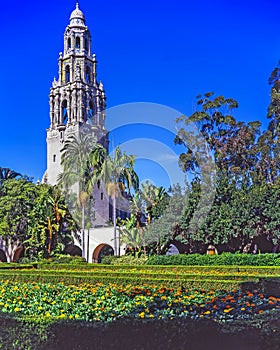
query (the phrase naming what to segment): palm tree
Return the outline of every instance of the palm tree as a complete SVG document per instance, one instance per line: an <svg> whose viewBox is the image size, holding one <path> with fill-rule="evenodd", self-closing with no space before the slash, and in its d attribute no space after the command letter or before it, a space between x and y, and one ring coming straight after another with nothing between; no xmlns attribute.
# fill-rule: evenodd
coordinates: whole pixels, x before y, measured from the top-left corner
<svg viewBox="0 0 280 350"><path fill-rule="evenodd" d="M121 242L126 244L128 246L127 247L131 248L134 254L135 255L139 256L140 255L142 246L146 246L142 235L137 227L133 227L129 228L123 227L124 228L120 228L121 236Z"/></svg>
<svg viewBox="0 0 280 350"><path fill-rule="evenodd" d="M59 184L63 186L65 190L69 190L74 189L77 195L78 202L81 208L81 219L82 241L82 254L85 259L85 208L91 194L90 190L87 185L93 173L93 169L90 160L89 156L96 145L96 139L89 133L81 131L77 134L71 135L65 142L62 152L61 162L63 169L63 173L59 175L58 180L59 180Z"/></svg>
<svg viewBox="0 0 280 350"><path fill-rule="evenodd" d="M102 181L106 188L108 195L112 198L113 214L114 236L114 252L117 256L117 199L123 195L126 188L130 193L130 188L133 187L137 190L139 186L139 182L138 177L134 169L135 157L122 152L119 146L116 149L112 156L107 153L107 150L100 145L97 145L95 149L92 151L91 164L95 166L94 176L92 177L93 183Z"/></svg>
<svg viewBox="0 0 280 350"><path fill-rule="evenodd" d="M141 221L145 211L145 202L143 197L140 192L141 191L138 191L131 197L130 202L130 210L131 214L135 217L136 223L136 228L138 229L140 236L140 237L144 243L143 236L143 224ZM144 255L146 255L146 247L147 246L143 245L144 251Z"/></svg>
<svg viewBox="0 0 280 350"><path fill-rule="evenodd" d="M152 221L154 214L154 212L158 205L168 199L169 196L164 187L160 186L161 187L157 187L148 181L144 182L146 183L142 183L142 188L140 192L144 200L146 205L146 209L148 216L148 223L149 225Z"/></svg>
<svg viewBox="0 0 280 350"><path fill-rule="evenodd" d="M0 167L0 188L5 180L13 179L17 177L21 177L21 174L14 171L9 168L4 168Z"/></svg>

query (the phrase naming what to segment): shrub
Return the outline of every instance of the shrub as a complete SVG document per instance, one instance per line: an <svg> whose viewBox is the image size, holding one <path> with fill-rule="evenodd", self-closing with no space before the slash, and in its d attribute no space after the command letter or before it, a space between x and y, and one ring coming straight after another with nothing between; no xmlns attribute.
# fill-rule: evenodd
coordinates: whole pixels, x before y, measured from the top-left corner
<svg viewBox="0 0 280 350"><path fill-rule="evenodd" d="M55 255L49 258L40 260L40 264L51 264L55 263L64 264L83 264L87 263L85 259L79 256L73 256L69 255L59 254L60 255Z"/></svg>
<svg viewBox="0 0 280 350"><path fill-rule="evenodd" d="M130 255L126 255L122 256L107 256L103 258L101 263L104 264L123 265L142 265L146 263L148 259L148 257L144 256L139 257L135 257Z"/></svg>
<svg viewBox="0 0 280 350"><path fill-rule="evenodd" d="M187 254L189 255L181 254L169 256L163 255L156 255L150 256L146 264L151 265L190 265L194 266L201 265L199 266L211 265L215 266L224 265L247 266L280 266L280 254L274 254L270 253L253 255L254 254L230 253L223 253L219 255L213 255Z"/></svg>

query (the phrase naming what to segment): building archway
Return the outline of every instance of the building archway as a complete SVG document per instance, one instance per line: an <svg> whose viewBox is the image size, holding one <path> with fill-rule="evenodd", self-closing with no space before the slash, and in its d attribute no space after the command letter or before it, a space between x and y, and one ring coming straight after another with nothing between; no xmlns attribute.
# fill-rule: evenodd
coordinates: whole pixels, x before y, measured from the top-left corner
<svg viewBox="0 0 280 350"><path fill-rule="evenodd" d="M70 244L65 247L64 252L66 254L68 254L72 256L82 256L82 252L81 248L76 245L72 244Z"/></svg>
<svg viewBox="0 0 280 350"><path fill-rule="evenodd" d="M103 243L99 245L98 245L93 252L92 258L92 262L95 263L100 263L103 257L111 255L114 255L114 251L112 247L110 245Z"/></svg>
<svg viewBox="0 0 280 350"><path fill-rule="evenodd" d="M7 258L5 253L1 248L0 250L0 262L7 262Z"/></svg>
<svg viewBox="0 0 280 350"><path fill-rule="evenodd" d="M13 262L17 262L18 260L24 256L24 248L21 246L17 248L13 256Z"/></svg>

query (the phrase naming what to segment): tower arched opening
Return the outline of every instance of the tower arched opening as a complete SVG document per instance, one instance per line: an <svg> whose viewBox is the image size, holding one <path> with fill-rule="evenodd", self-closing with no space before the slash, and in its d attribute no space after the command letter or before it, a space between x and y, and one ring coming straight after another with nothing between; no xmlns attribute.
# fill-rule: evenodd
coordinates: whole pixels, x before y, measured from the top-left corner
<svg viewBox="0 0 280 350"><path fill-rule="evenodd" d="M89 104L89 119L91 123L91 124L95 125L96 123L96 121L94 117L94 106L92 101L90 101Z"/></svg>
<svg viewBox="0 0 280 350"><path fill-rule="evenodd" d="M87 66L86 69L85 79L86 83L89 83L87 84L91 83L91 70L89 66Z"/></svg>
<svg viewBox="0 0 280 350"><path fill-rule="evenodd" d="M68 64L65 68L65 81L66 83L70 82L70 68Z"/></svg>
<svg viewBox="0 0 280 350"><path fill-rule="evenodd" d="M84 42L85 51L88 52L88 39L86 38L85 37Z"/></svg>
<svg viewBox="0 0 280 350"><path fill-rule="evenodd" d="M78 37L80 36L76 37L76 46L75 44L76 49L80 49L81 43L80 37Z"/></svg>
<svg viewBox="0 0 280 350"><path fill-rule="evenodd" d="M62 105L62 116L63 120L62 121L63 124L67 124L68 120L68 115L67 104L67 100L63 100Z"/></svg>

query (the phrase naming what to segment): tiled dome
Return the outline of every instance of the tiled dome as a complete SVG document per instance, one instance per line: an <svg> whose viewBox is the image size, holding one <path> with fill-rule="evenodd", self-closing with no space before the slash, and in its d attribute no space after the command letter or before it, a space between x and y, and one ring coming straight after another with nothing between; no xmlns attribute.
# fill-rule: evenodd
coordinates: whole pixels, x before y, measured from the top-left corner
<svg viewBox="0 0 280 350"><path fill-rule="evenodd" d="M75 19L81 19L83 21L85 20L83 12L79 9L79 5L77 1L76 5L76 9L71 13L70 20L71 21Z"/></svg>

